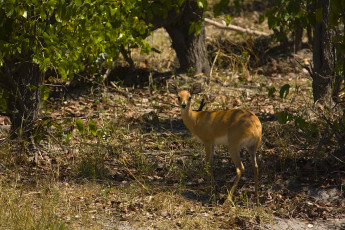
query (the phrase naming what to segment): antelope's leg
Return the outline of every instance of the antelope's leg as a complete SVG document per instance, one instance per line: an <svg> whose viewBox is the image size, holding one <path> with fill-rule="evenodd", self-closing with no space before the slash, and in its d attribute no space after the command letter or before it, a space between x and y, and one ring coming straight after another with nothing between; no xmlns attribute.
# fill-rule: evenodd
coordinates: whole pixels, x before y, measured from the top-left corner
<svg viewBox="0 0 345 230"><path fill-rule="evenodd" d="M205 144L206 156L206 168L207 178L209 186L213 189L215 181L214 179L213 172L212 161L213 163L214 146L213 144Z"/></svg>
<svg viewBox="0 0 345 230"><path fill-rule="evenodd" d="M241 161L240 156L240 148L235 145L229 145L229 152L233 162L234 162L236 169L236 174L237 172L236 178L232 187L228 195L226 202L230 202L233 203L232 200L233 195L236 189L240 179L244 170L244 167Z"/></svg>

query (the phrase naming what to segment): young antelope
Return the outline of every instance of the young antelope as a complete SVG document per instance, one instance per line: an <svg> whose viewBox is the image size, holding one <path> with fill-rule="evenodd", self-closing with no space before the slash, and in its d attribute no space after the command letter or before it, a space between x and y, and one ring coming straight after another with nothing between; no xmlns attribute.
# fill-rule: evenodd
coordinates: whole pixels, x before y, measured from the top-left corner
<svg viewBox="0 0 345 230"><path fill-rule="evenodd" d="M237 175L233 185L228 194L226 202L232 202L232 197L244 170L244 167L240 158L240 151L243 147L249 152L253 166L255 187L255 196L258 200L258 167L256 157L256 152L261 140L262 130L262 126L260 121L256 115L250 111L239 109L235 109L212 111L193 111L191 108L191 100L193 95L201 92L201 83L194 83L189 90L183 90L173 83L169 83L168 86L169 92L177 95L181 111L182 118L185 125L199 141L204 144L206 152L206 162L208 170L208 176L212 183L214 182L212 167L212 159L214 152L214 145L228 145L229 153L235 165Z"/></svg>

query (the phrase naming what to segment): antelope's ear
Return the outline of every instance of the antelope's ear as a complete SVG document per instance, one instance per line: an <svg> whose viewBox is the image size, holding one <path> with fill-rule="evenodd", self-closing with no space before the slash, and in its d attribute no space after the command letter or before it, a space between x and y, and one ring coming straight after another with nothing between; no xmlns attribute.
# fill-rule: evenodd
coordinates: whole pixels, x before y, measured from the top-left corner
<svg viewBox="0 0 345 230"><path fill-rule="evenodd" d="M180 90L178 86L174 83L169 83L168 85L168 89L170 93L177 94Z"/></svg>
<svg viewBox="0 0 345 230"><path fill-rule="evenodd" d="M202 88L201 83L194 83L191 88L190 91L191 94L196 94L201 92L201 86Z"/></svg>

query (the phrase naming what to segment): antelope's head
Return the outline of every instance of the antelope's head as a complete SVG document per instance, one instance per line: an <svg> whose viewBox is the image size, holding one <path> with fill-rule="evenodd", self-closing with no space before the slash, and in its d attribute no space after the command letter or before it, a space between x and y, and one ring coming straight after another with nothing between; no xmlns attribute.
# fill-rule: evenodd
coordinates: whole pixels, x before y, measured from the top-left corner
<svg viewBox="0 0 345 230"><path fill-rule="evenodd" d="M169 83L168 86L169 92L177 95L179 103L181 107L181 109L185 109L188 108L189 110L191 103L191 101L193 94L196 94L201 92L201 84L199 83L194 83L190 89L188 90L183 90L180 88L174 83Z"/></svg>

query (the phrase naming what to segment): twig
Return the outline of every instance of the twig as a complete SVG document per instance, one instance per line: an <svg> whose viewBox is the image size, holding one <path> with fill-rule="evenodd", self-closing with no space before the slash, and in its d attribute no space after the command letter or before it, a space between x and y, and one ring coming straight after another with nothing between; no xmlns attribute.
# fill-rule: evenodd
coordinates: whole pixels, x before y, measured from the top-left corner
<svg viewBox="0 0 345 230"><path fill-rule="evenodd" d="M124 158L123 156L122 161L126 169L129 173L135 180L136 181L148 192L150 192L150 191L144 184L140 182L138 178L130 171L127 165L125 157Z"/></svg>
<svg viewBox="0 0 345 230"><path fill-rule="evenodd" d="M332 156L337 160L343 164L345 163L345 162L336 156L331 153L329 154Z"/></svg>
<svg viewBox="0 0 345 230"><path fill-rule="evenodd" d="M28 196L32 195L41 194L41 191L32 191L34 192L30 192L22 195L27 196Z"/></svg>
<svg viewBox="0 0 345 230"><path fill-rule="evenodd" d="M213 70L216 60L217 60L220 53L220 50L222 49L219 48L217 53L213 61L210 72L210 77L212 77Z"/></svg>
<svg viewBox="0 0 345 230"><path fill-rule="evenodd" d="M249 29L247 28L243 28L238 26L232 25L228 25L217 22L208 18L205 18L204 21L209 24L217 27L222 29L233 30L242 33L252 34L260 36L269 36L270 34L263 32L258 31Z"/></svg>
<svg viewBox="0 0 345 230"><path fill-rule="evenodd" d="M8 168L3 164L0 162L0 166L6 169Z"/></svg>
<svg viewBox="0 0 345 230"><path fill-rule="evenodd" d="M295 60L302 68L306 69L310 76L311 77L313 78L314 73L313 75L313 70L312 65L310 68L308 65L300 63L296 58Z"/></svg>

